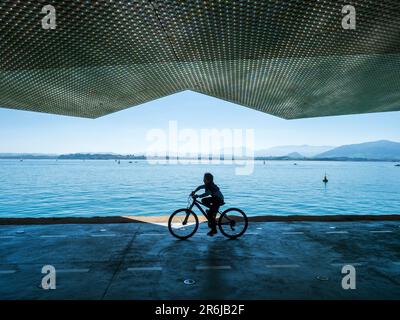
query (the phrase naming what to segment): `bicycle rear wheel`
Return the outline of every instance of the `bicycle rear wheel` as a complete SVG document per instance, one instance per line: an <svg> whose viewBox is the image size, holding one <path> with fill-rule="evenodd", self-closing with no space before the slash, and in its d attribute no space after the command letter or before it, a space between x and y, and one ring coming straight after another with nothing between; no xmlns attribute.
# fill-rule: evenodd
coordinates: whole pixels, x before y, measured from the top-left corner
<svg viewBox="0 0 400 320"><path fill-rule="evenodd" d="M170 217L168 223L168 227L171 234L177 238L184 240L189 238L195 234L199 226L199 221L197 216L194 212L190 210L185 208L186 209L180 209L175 211Z"/></svg>
<svg viewBox="0 0 400 320"><path fill-rule="evenodd" d="M230 208L223 212L220 217L218 222L218 226L222 234L227 237L231 239L235 239L241 236L246 232L248 225L248 219L246 215L242 210L235 208Z"/></svg>

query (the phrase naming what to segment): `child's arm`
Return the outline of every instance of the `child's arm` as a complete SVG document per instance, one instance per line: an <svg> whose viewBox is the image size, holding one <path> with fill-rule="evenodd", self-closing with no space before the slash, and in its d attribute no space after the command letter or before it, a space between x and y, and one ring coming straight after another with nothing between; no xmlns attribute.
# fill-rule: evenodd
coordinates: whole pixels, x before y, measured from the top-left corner
<svg viewBox="0 0 400 320"><path fill-rule="evenodd" d="M202 194L196 196L199 198L203 198L207 196L211 195L211 192L209 191L207 191ZM206 189L205 185L200 185L200 186L196 188L193 192L193 195L198 191L202 189Z"/></svg>
<svg viewBox="0 0 400 320"><path fill-rule="evenodd" d="M205 185L201 185L197 187L192 193L192 195L195 195L196 192L202 189L205 189L206 188ZM196 197L201 198L205 197L211 194L209 191L204 192L203 194L197 195L196 196Z"/></svg>
<svg viewBox="0 0 400 320"><path fill-rule="evenodd" d="M202 194L198 195L199 198L203 198L212 194L211 193L210 191L207 191Z"/></svg>
<svg viewBox="0 0 400 320"><path fill-rule="evenodd" d="M201 185L197 187L193 192L194 195L197 191L198 191L202 189L205 189L205 185Z"/></svg>

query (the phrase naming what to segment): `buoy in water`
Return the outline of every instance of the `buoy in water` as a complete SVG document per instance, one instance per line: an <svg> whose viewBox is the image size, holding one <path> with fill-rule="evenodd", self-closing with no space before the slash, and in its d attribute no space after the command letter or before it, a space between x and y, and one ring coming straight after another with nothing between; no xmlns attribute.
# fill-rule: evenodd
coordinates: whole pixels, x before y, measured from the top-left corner
<svg viewBox="0 0 400 320"><path fill-rule="evenodd" d="M326 175L326 173L323 180L323 181L325 184L328 183L329 180L328 179Z"/></svg>

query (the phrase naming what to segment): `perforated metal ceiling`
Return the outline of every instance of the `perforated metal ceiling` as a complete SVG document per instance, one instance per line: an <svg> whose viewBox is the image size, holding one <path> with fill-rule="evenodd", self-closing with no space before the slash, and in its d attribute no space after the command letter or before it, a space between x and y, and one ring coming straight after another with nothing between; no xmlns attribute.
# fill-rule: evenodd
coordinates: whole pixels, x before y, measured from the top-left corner
<svg viewBox="0 0 400 320"><path fill-rule="evenodd" d="M41 24L41 9L48 1L4 0L0 4L0 106L10 108L94 118L184 90L193 90L288 119L332 115L400 110L400 4L398 0L329 1L325 0L289 1L278 0L274 1L191 1L187 0L133 1L50 1L56 9L57 25L56 30L43 30ZM342 25L342 6L350 4L356 8L356 30L343 30Z"/></svg>

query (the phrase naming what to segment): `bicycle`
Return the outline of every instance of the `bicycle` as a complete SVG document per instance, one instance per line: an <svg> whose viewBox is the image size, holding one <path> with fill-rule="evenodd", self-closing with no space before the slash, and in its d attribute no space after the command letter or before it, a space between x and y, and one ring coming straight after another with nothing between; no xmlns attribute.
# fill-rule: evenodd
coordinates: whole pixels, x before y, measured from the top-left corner
<svg viewBox="0 0 400 320"><path fill-rule="evenodd" d="M186 208L178 209L172 213L168 221L168 228L171 234L175 237L182 240L190 238L197 232L199 225L199 219L195 212L191 209L196 206L204 216L208 219L208 217L202 206L207 207L193 195L189 195L188 200L188 204ZM246 231L248 226L248 219L245 213L241 210L237 208L229 208L221 213L218 209L217 216L219 213L219 217L217 224L220 231L224 236L230 239L236 239L243 235ZM193 201L191 202L190 197Z"/></svg>

